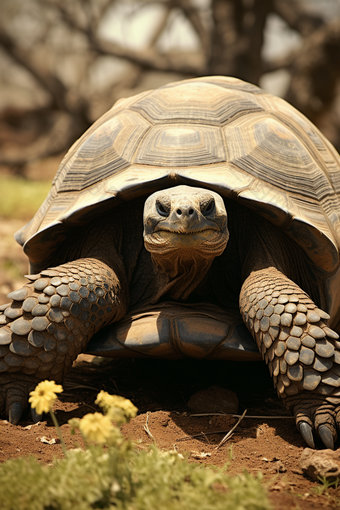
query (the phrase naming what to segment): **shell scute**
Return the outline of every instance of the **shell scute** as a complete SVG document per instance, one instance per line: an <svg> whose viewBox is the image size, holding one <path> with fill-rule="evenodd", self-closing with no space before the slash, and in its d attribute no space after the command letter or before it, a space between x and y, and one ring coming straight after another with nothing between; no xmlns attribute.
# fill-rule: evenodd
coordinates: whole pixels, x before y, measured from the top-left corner
<svg viewBox="0 0 340 510"><path fill-rule="evenodd" d="M57 192L72 191L79 191L92 185L104 180L116 172L123 170L129 166L133 155L142 137L150 127L149 123L139 115L131 111L127 111L116 116L101 125L93 133L88 136L80 146L65 163L65 165L59 175L56 176L55 183Z"/></svg>
<svg viewBox="0 0 340 510"><path fill-rule="evenodd" d="M298 192L309 199L316 200L325 193L329 192L329 183L325 175L323 175L300 140L282 124L273 118L249 116L244 122L230 125L224 128L225 136L228 142L229 161L242 170L252 175L261 181L272 186L279 191L283 190L286 194Z"/></svg>
<svg viewBox="0 0 340 510"><path fill-rule="evenodd" d="M148 133L139 149L135 159L136 164L157 165L175 167L211 164L225 161L226 157L221 131L217 128L207 126L185 125L156 126Z"/></svg>
<svg viewBox="0 0 340 510"><path fill-rule="evenodd" d="M174 87L164 87L154 91L132 105L132 110L136 111L153 123L171 124L181 122L185 123L189 121L194 124L214 125L220 126L250 112L254 112L263 111L263 107L257 102L256 98L245 92L234 89L218 87L214 82L207 83L202 81L188 81Z"/></svg>

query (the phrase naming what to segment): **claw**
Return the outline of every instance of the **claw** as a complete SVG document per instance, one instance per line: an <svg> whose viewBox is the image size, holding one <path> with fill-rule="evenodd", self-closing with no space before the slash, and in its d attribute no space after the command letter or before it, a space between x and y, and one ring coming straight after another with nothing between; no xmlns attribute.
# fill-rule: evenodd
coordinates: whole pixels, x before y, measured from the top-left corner
<svg viewBox="0 0 340 510"><path fill-rule="evenodd" d="M35 410L36 409L31 408L31 416L34 423L38 423L40 420L41 422L42 414L38 414Z"/></svg>
<svg viewBox="0 0 340 510"><path fill-rule="evenodd" d="M320 425L317 431L326 448L334 450L334 440L333 435L329 427L323 424L324 425Z"/></svg>
<svg viewBox="0 0 340 510"><path fill-rule="evenodd" d="M306 422L301 422L299 426L299 429L302 436L305 441L310 448L315 449L315 445L312 431L312 427Z"/></svg>
<svg viewBox="0 0 340 510"><path fill-rule="evenodd" d="M14 425L18 424L21 418L24 409L23 405L19 402L15 402L10 405L9 412L9 422Z"/></svg>

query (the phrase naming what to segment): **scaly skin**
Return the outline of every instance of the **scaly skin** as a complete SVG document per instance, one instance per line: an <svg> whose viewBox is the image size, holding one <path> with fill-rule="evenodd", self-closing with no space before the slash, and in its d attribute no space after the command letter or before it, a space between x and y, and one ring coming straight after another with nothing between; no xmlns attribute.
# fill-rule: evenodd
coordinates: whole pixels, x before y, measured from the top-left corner
<svg viewBox="0 0 340 510"><path fill-rule="evenodd" d="M27 404L28 394L41 380L51 379L61 383L78 354L83 351L88 341L96 331L113 320L119 319L125 311L120 299L120 285L114 272L104 263L92 258L73 261L44 271L37 275L28 276L29 282L21 289L8 295L12 302L0 308L0 412L6 411L11 423L17 424Z"/></svg>
<svg viewBox="0 0 340 510"><path fill-rule="evenodd" d="M289 410L294 414L297 426L308 444L314 448L312 429L316 430L327 448L333 448L340 425L340 344L337 333L330 329L327 325L328 314L318 308L303 290L274 267L252 272L243 284L240 295L240 309L245 323L256 341L260 351L268 366L278 393Z"/></svg>

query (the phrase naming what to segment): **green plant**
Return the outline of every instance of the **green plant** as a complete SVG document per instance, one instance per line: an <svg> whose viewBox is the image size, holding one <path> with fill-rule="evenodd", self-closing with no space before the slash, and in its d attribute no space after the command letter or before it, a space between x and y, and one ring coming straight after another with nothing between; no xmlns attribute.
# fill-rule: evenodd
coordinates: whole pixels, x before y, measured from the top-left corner
<svg viewBox="0 0 340 510"><path fill-rule="evenodd" d="M339 477L337 477L333 480L329 480L325 477L318 476L318 480L320 481L321 485L318 486L313 488L313 491L318 495L323 495L330 487L334 487L334 489L337 489L340 483L340 481Z"/></svg>
<svg viewBox="0 0 340 510"><path fill-rule="evenodd" d="M121 447L112 447L107 451L98 446L91 446L86 450L71 450L64 459L54 462L52 467L40 465L34 458L10 460L0 466L0 498L2 510L91 510L96 508L126 510L147 510L161 508L165 510L258 510L267 510L271 508L260 476L254 477L248 473L235 477L229 477L219 472L189 463L174 453L163 452L154 447L147 451L138 451L125 441Z"/></svg>

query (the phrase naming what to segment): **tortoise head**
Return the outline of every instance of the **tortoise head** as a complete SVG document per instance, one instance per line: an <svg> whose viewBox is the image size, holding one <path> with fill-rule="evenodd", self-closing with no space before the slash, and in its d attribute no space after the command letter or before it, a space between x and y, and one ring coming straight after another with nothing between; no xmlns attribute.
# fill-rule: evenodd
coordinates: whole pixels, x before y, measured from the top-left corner
<svg viewBox="0 0 340 510"><path fill-rule="evenodd" d="M173 188L162 190L153 194L146 200L144 208L144 242L146 249L150 252L154 264L161 272L167 274L169 281L180 279L183 291L186 286L184 293L180 292L180 298L186 298L191 291L203 278L215 257L222 254L228 242L229 234L227 227L227 215L223 199L216 193L206 189L183 186L178 186ZM189 288L184 282L191 273Z"/></svg>

